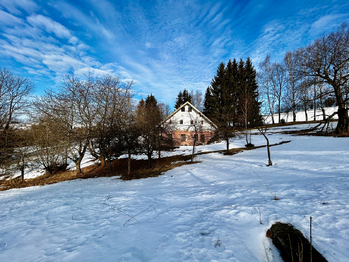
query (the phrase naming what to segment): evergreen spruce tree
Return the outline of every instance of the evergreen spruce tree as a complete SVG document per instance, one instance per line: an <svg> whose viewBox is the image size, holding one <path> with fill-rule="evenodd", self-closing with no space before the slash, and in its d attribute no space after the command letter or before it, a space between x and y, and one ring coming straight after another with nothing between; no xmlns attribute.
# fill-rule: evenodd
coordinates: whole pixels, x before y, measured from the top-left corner
<svg viewBox="0 0 349 262"><path fill-rule="evenodd" d="M177 109L182 105L188 101L191 103L192 102L192 98L188 91L185 88L184 91L180 91L176 99L175 108L176 109Z"/></svg>
<svg viewBox="0 0 349 262"><path fill-rule="evenodd" d="M211 118L213 102L212 95L210 89L210 87L207 87L205 94L204 101L204 105L203 112L207 117Z"/></svg>
<svg viewBox="0 0 349 262"><path fill-rule="evenodd" d="M177 96L175 105L175 109L178 109L183 103L183 94L181 90Z"/></svg>
<svg viewBox="0 0 349 262"><path fill-rule="evenodd" d="M212 79L211 84L207 89L205 94L204 109L204 114L210 118L218 127L218 132L223 139L226 140L227 146L227 150L229 150L229 138L234 136L236 131L242 128L247 128L255 125L259 122L260 118L259 112L260 104L258 101L258 88L256 80L256 72L252 65L252 61L248 58L245 63L241 58L238 64L235 58L232 62L230 59L226 67L223 62L219 66L217 70L216 76Z"/></svg>
<svg viewBox="0 0 349 262"><path fill-rule="evenodd" d="M258 100L259 95L258 92L258 86L256 78L257 76L256 71L253 66L251 61L248 57L245 64L246 80L246 88L248 89L248 93L250 97L250 102L251 102L248 116L249 126L250 127L254 127L258 125L261 121L260 111L260 107L261 103Z"/></svg>

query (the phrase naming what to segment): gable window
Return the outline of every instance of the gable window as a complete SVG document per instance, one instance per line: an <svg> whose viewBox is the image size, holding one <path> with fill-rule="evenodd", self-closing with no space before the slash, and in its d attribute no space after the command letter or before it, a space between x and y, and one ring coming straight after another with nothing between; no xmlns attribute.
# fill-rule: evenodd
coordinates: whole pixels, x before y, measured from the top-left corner
<svg viewBox="0 0 349 262"><path fill-rule="evenodd" d="M191 112L192 111L192 107L188 107L188 112Z"/></svg>
<svg viewBox="0 0 349 262"><path fill-rule="evenodd" d="M184 105L181 109L182 112L185 112L185 107Z"/></svg>
<svg viewBox="0 0 349 262"><path fill-rule="evenodd" d="M191 123L192 126L194 123L194 121L192 119L190 123Z"/></svg>
<svg viewBox="0 0 349 262"><path fill-rule="evenodd" d="M183 124L183 120L180 120L180 124Z"/></svg>
<svg viewBox="0 0 349 262"><path fill-rule="evenodd" d="M181 134L181 141L186 141L186 135L185 134Z"/></svg>
<svg viewBox="0 0 349 262"><path fill-rule="evenodd" d="M170 119L169 124L172 124L172 120L171 121Z"/></svg>
<svg viewBox="0 0 349 262"><path fill-rule="evenodd" d="M203 125L204 121L201 121L201 125Z"/></svg>

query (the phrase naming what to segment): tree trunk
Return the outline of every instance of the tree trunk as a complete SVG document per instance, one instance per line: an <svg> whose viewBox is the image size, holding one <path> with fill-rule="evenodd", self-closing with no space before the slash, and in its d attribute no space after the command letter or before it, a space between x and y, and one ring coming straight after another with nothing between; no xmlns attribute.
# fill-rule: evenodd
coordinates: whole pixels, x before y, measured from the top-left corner
<svg viewBox="0 0 349 262"><path fill-rule="evenodd" d="M128 177L130 177L131 169L131 154L132 153L128 152L128 175L127 173Z"/></svg>
<svg viewBox="0 0 349 262"><path fill-rule="evenodd" d="M307 107L307 103L305 106L305 121L308 122L308 116Z"/></svg>
<svg viewBox="0 0 349 262"><path fill-rule="evenodd" d="M101 167L105 167L106 163L106 161L105 156L101 155L100 157Z"/></svg>
<svg viewBox="0 0 349 262"><path fill-rule="evenodd" d="M196 140L194 135L194 139L192 151L191 163L193 163L194 158L195 148Z"/></svg>
<svg viewBox="0 0 349 262"><path fill-rule="evenodd" d="M345 108L345 104L343 100L343 98L340 87L337 86L333 86L335 91L336 98L338 107L338 123L335 132L337 134L347 134L349 131L349 119L347 110Z"/></svg>
<svg viewBox="0 0 349 262"><path fill-rule="evenodd" d="M152 154L149 155L148 153L148 168L151 168L152 166Z"/></svg>
<svg viewBox="0 0 349 262"><path fill-rule="evenodd" d="M320 108L322 109L323 119L324 122L326 119L326 113L324 107Z"/></svg>
<svg viewBox="0 0 349 262"><path fill-rule="evenodd" d="M349 131L349 119L348 114L346 109L342 107L340 108L339 104L338 106L338 123L335 132L337 134L347 134Z"/></svg>
<svg viewBox="0 0 349 262"><path fill-rule="evenodd" d="M81 172L81 160L80 159L75 162L76 168L76 174L82 173Z"/></svg>
<svg viewBox="0 0 349 262"><path fill-rule="evenodd" d="M229 150L229 138L230 137L226 138L226 151L228 154Z"/></svg>
<svg viewBox="0 0 349 262"><path fill-rule="evenodd" d="M21 171L21 181L24 182L24 167L22 167L20 171Z"/></svg>
<svg viewBox="0 0 349 262"><path fill-rule="evenodd" d="M269 140L265 134L263 132L262 135L263 135L267 142L267 146L268 160L268 166L272 166L273 165L271 160L270 145Z"/></svg>

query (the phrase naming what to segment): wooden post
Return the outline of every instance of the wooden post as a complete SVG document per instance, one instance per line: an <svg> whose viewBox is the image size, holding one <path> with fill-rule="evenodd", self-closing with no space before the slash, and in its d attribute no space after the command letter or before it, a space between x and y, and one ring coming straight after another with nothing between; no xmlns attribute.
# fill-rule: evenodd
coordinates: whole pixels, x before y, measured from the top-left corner
<svg viewBox="0 0 349 262"><path fill-rule="evenodd" d="M312 216L310 216L310 262L312 262Z"/></svg>

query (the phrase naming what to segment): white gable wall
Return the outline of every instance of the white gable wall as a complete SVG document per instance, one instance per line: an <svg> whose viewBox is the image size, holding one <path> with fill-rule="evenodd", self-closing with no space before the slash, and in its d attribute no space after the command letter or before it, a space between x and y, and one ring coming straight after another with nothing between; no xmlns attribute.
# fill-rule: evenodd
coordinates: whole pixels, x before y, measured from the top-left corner
<svg viewBox="0 0 349 262"><path fill-rule="evenodd" d="M172 127L173 126L175 130L186 131L194 131L194 128L191 122L193 120L196 126L196 128L198 128L202 131L213 131L214 129L210 123L208 123L206 119L200 115L197 111L193 109L189 112L190 105L185 105L184 107L185 109L185 113L180 110L174 114L171 118L167 120L167 123L170 123ZM180 124L181 119L183 122L183 124Z"/></svg>

